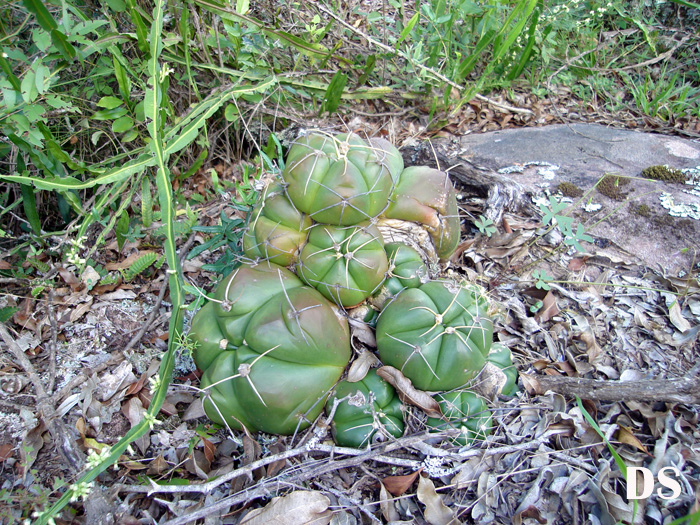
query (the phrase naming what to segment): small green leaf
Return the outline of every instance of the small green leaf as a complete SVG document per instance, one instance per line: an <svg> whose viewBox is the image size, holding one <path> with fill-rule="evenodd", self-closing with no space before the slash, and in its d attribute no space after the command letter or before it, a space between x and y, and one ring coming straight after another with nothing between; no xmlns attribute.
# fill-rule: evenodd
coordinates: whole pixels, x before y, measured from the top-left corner
<svg viewBox="0 0 700 525"><path fill-rule="evenodd" d="M138 131L135 129L131 129L131 130L127 132L122 136L121 141L123 143L127 143L132 141L136 139L139 135Z"/></svg>
<svg viewBox="0 0 700 525"><path fill-rule="evenodd" d="M150 183L148 178L144 177L142 180L141 204L142 222L145 227L149 227L153 221L153 202Z"/></svg>
<svg viewBox="0 0 700 525"><path fill-rule="evenodd" d="M100 130L94 132L91 136L91 143L96 147L99 140L99 139L104 133L104 131Z"/></svg>
<svg viewBox="0 0 700 525"><path fill-rule="evenodd" d="M0 323L4 323L10 320L12 317L19 309L18 307L11 306L8 306L0 308Z"/></svg>
<svg viewBox="0 0 700 525"><path fill-rule="evenodd" d="M115 12L122 12L126 10L126 3L122 0L106 0L107 3L111 10Z"/></svg>
<svg viewBox="0 0 700 525"><path fill-rule="evenodd" d="M125 115L129 111L124 107L119 107L111 109L99 111L93 114L92 118L95 120L114 120Z"/></svg>
<svg viewBox="0 0 700 525"><path fill-rule="evenodd" d="M339 71L338 70L333 77L326 91L323 103L321 107L321 112L326 111L330 114L336 111L339 105L347 80L347 75Z"/></svg>
<svg viewBox="0 0 700 525"><path fill-rule="evenodd" d="M104 96L97 102L97 106L107 109L107 110L116 108L124 104L123 100L113 96Z"/></svg>
<svg viewBox="0 0 700 525"><path fill-rule="evenodd" d="M112 129L114 133L122 133L132 129L134 125L134 122L130 116L126 115L115 120L112 124Z"/></svg>
<svg viewBox="0 0 700 525"><path fill-rule="evenodd" d="M236 5L236 12L241 15L245 15L247 14L249 10L250 2L249 0L237 0Z"/></svg>
<svg viewBox="0 0 700 525"><path fill-rule="evenodd" d="M127 0L129 8L129 13L136 29L138 49L142 52L148 54L150 53L150 47L148 41L148 30L141 15L137 9L135 0Z"/></svg>
<svg viewBox="0 0 700 525"><path fill-rule="evenodd" d="M395 47L398 49L399 45L407 38L420 18L420 13L417 11L409 21L404 28L401 33Z"/></svg>
<svg viewBox="0 0 700 525"><path fill-rule="evenodd" d="M35 77L35 73L33 69L28 69L21 83L21 91L23 99L27 103L32 103L37 97L39 93L36 87Z"/></svg>
<svg viewBox="0 0 700 525"><path fill-rule="evenodd" d="M228 104L225 110L224 115L227 121L231 121L235 120L239 117L239 113L238 109L235 104Z"/></svg>
<svg viewBox="0 0 700 525"><path fill-rule="evenodd" d="M114 229L118 245L119 250L121 251L126 240L126 234L128 233L129 225L129 215L125 210L120 216L116 224Z"/></svg>
<svg viewBox="0 0 700 525"><path fill-rule="evenodd" d="M125 69L119 61L117 57L113 55L112 59L114 70L115 76L117 80L119 87L119 91L124 101L128 101L130 99L131 85L131 81L128 76Z"/></svg>

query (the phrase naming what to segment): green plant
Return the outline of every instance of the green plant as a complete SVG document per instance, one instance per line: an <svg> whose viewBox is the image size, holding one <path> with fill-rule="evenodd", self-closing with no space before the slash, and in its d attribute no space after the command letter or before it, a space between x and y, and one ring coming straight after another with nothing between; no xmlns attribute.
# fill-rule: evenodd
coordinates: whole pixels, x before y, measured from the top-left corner
<svg viewBox="0 0 700 525"><path fill-rule="evenodd" d="M300 277L308 284L316 288L327 298L345 307L355 306L378 291L388 271L388 262L381 234L375 225L366 223L352 227L336 227L319 224L310 229L308 239L300 254L297 270Z"/></svg>
<svg viewBox="0 0 700 525"><path fill-rule="evenodd" d="M357 382L342 381L337 385L333 394L327 401L326 409L330 412L337 402L337 406L332 422L332 432L336 443L342 446L357 447L369 446L377 433L385 438L387 434L398 438L403 434L404 427L403 414L403 406L394 388L376 374L376 369L371 369L363 379Z"/></svg>
<svg viewBox="0 0 700 525"><path fill-rule="evenodd" d="M480 232L490 238L497 230L492 220L484 217L482 214L478 219L474 221L475 226L477 227Z"/></svg>
<svg viewBox="0 0 700 525"><path fill-rule="evenodd" d="M287 197L282 186L275 183L267 186L260 196L259 202L250 214L250 223L243 236L243 252L247 257L257 260L266 260L279 265L286 266L296 263L301 249L305 242L312 224L311 218L307 215L298 211Z"/></svg>
<svg viewBox="0 0 700 525"><path fill-rule="evenodd" d="M378 320L376 334L378 352L383 363L398 369L420 390L443 391L462 387L477 376L484 366L492 343L493 323L487 312L488 304L484 292L474 285L462 286L450 281L431 281L416 288L409 288L400 293L381 313Z"/></svg>
<svg viewBox="0 0 700 525"><path fill-rule="evenodd" d="M443 419L428 418L426 424L429 428L437 430L456 429L460 431L458 435L450 440L460 446L466 446L477 440L483 440L491 433L493 426L491 414L485 401L475 393L465 390L451 392L435 395L443 415Z"/></svg>
<svg viewBox="0 0 700 525"><path fill-rule="evenodd" d="M428 268L419 252L413 248L401 242L392 242L384 245L388 260L388 268L386 274L386 278L382 284L380 289L371 299L371 303L381 308L401 291L406 288L414 288L429 280L430 276Z"/></svg>
<svg viewBox="0 0 700 525"><path fill-rule="evenodd" d="M537 289L550 290L550 287L548 283L552 281L553 277L548 275L545 270L536 269L532 272L532 276L536 281L535 285Z"/></svg>
<svg viewBox="0 0 700 525"><path fill-rule="evenodd" d="M206 304L193 319L189 338L198 343L193 354L196 365L204 371L201 382L205 412L213 420L231 428L282 434L290 434L309 425L322 410L325 397L342 373L350 358L350 342L347 322L338 317L328 301L312 288L305 286L288 270L270 263L262 263L255 267L241 266L219 285L212 301Z"/></svg>
<svg viewBox="0 0 700 525"><path fill-rule="evenodd" d="M315 133L299 138L289 151L283 176L287 187L287 194L298 210L307 214L316 221L341 226L353 225L373 218L380 214L386 206L395 180L403 168L403 160L395 147L385 141L366 142L356 135L351 134L334 136Z"/></svg>
<svg viewBox="0 0 700 525"><path fill-rule="evenodd" d="M593 238L585 233L585 228L581 223L577 224L575 231L573 228L573 218L569 216L561 214L567 207L566 202L560 202L553 196L549 196L549 206L540 203L539 207L543 215L542 222L545 226L550 223L560 229L564 237L564 244L572 247L581 253L586 251L580 243L582 241L589 242L593 242Z"/></svg>
<svg viewBox="0 0 700 525"><path fill-rule="evenodd" d="M486 360L501 369L505 373L506 380L501 389L501 394L507 396L511 396L515 394L518 388L517 385L518 372L513 362L512 353L508 347L500 343L494 342L492 345Z"/></svg>
<svg viewBox="0 0 700 525"><path fill-rule="evenodd" d="M445 172L422 166L411 166L403 170L399 176L388 206L382 215L389 219L415 222L422 225L428 232L433 242L437 256L443 260L449 258L454 252L459 242L461 231L456 196L453 185Z"/></svg>

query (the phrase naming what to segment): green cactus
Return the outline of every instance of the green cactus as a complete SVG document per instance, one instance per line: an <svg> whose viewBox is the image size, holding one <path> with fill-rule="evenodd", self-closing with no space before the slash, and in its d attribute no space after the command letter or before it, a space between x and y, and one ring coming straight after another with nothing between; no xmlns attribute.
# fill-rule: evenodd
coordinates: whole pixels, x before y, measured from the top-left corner
<svg viewBox="0 0 700 525"><path fill-rule="evenodd" d="M456 195L453 184L445 172L422 166L414 166L404 169L401 173L390 199L390 204L383 214L385 218L417 222L426 228L434 244L438 257L442 260L448 259L455 251L459 243L461 233Z"/></svg>
<svg viewBox="0 0 700 525"><path fill-rule="evenodd" d="M279 434L289 434L307 426L321 411L328 392L340 377L350 358L350 345L347 321L337 315L334 307L315 290L304 285L288 270L272 264L262 264L256 267L241 266L219 285L215 294L216 301L207 304L193 319L190 337L195 343L194 360L203 371L201 387L205 393L203 406L210 419L235 429L259 430Z"/></svg>
<svg viewBox="0 0 700 525"><path fill-rule="evenodd" d="M440 406L444 419L428 418L426 424L430 429L441 430L453 428L459 430L460 434L453 441L456 445L465 446L478 439L483 439L490 434L493 426L491 414L484 399L469 391L456 391L434 396Z"/></svg>
<svg viewBox="0 0 700 525"><path fill-rule="evenodd" d="M419 390L444 391L464 386L480 372L484 365L492 342L493 324L487 313L487 301L481 290L475 286L460 286L450 281L431 281L416 288L408 288L398 294L394 300L385 307L378 319L376 334L378 352L383 363L401 370Z"/></svg>
<svg viewBox="0 0 700 525"><path fill-rule="evenodd" d="M395 179L403 168L403 162L397 150L386 141L367 143L355 134L330 135L315 133L299 138L289 151L283 176L286 183L288 196L297 208L318 222L342 226L354 225L376 217L386 208Z"/></svg>
<svg viewBox="0 0 700 525"><path fill-rule="evenodd" d="M518 372L513 362L512 354L509 348L500 343L494 343L491 347L490 351L487 357L487 361L492 363L502 369L506 376L506 381L501 392L504 396L513 396L518 390L517 382L518 376Z"/></svg>
<svg viewBox="0 0 700 525"><path fill-rule="evenodd" d="M298 273L305 282L319 290L326 297L345 307L355 306L377 291L384 279L388 268L388 262L381 235L377 227L368 223L364 223L356 227L335 227L327 225L316 225L310 230L308 240L299 257Z"/></svg>
<svg viewBox="0 0 700 525"><path fill-rule="evenodd" d="M307 215L298 211L287 197L281 185L275 183L268 186L262 194L258 203L251 213L249 226L243 237L243 250L245 255L251 259L264 260L283 266L289 266L296 263L298 255L312 225L312 219Z"/></svg>
<svg viewBox="0 0 700 525"><path fill-rule="evenodd" d="M385 250L389 260L389 265L388 276L384 284L388 291L394 295L398 293L405 288L415 288L428 281L429 277L428 268L417 251L409 246L402 243L394 242L385 245Z"/></svg>
<svg viewBox="0 0 700 525"><path fill-rule="evenodd" d="M352 383L347 381L340 382L335 389L335 393L330 397L327 403L327 411L331 409L335 401L351 395L351 397L339 403L335 412L332 424L332 431L336 443L342 446L361 447L371 444L373 436L381 430L397 438L403 434L404 426L402 404L394 388L376 374L376 369L371 369L361 381Z"/></svg>

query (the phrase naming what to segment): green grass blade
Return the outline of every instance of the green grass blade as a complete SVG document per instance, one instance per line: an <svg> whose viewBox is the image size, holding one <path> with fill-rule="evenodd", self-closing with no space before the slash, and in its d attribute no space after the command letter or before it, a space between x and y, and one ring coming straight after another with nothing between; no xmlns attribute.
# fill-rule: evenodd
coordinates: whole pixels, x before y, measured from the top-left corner
<svg viewBox="0 0 700 525"><path fill-rule="evenodd" d="M26 217L33 231L36 235L41 235L41 223L36 204L35 192L31 185L25 184L20 184L20 187L23 200L23 206Z"/></svg>
<svg viewBox="0 0 700 525"><path fill-rule="evenodd" d="M340 103L347 81L347 75L338 70L334 75L325 93L324 99L319 113L322 114L325 110L330 114L336 111Z"/></svg>
<svg viewBox="0 0 700 525"><path fill-rule="evenodd" d="M670 0L674 3L687 7L695 9L700 9L700 4L692 2L685 0Z"/></svg>
<svg viewBox="0 0 700 525"><path fill-rule="evenodd" d="M402 42L407 39L416 24L420 18L420 13L421 12L417 11L413 16L408 22L404 28L401 32L398 40L397 40L396 46L396 50Z"/></svg>
<svg viewBox="0 0 700 525"><path fill-rule="evenodd" d="M144 21L138 10L134 0L126 0L129 7L129 13L132 21L136 29L137 42L138 48L144 53L149 53L148 31Z"/></svg>
<svg viewBox="0 0 700 525"><path fill-rule="evenodd" d="M65 191L85 189L100 185L112 184L120 182L133 174L141 171L146 168L155 164L155 160L152 155L145 153L138 158L123 165L108 171L98 177L84 181L81 181L73 177L46 177L42 179L34 177L13 175L9 176L4 175L0 175L0 180L5 180L9 182L17 182L23 184L33 184L37 189Z"/></svg>

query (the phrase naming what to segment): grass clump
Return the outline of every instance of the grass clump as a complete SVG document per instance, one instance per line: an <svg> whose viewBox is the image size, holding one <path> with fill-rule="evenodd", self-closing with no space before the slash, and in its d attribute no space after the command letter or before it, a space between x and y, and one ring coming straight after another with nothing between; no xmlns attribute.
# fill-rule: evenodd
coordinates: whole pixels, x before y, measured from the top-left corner
<svg viewBox="0 0 700 525"><path fill-rule="evenodd" d="M628 179L609 174L605 174L597 183L596 188L598 192L613 200L621 201L625 199L627 195L627 192L623 191L622 187L630 183Z"/></svg>
<svg viewBox="0 0 700 525"><path fill-rule="evenodd" d="M584 192L577 186L570 182L566 181L561 183L557 187L557 191L561 193L564 197L577 198L582 196Z"/></svg>
<svg viewBox="0 0 700 525"><path fill-rule="evenodd" d="M642 177L649 179L658 180L668 182L685 183L687 179L686 175L681 170L661 165L646 167L641 173Z"/></svg>

